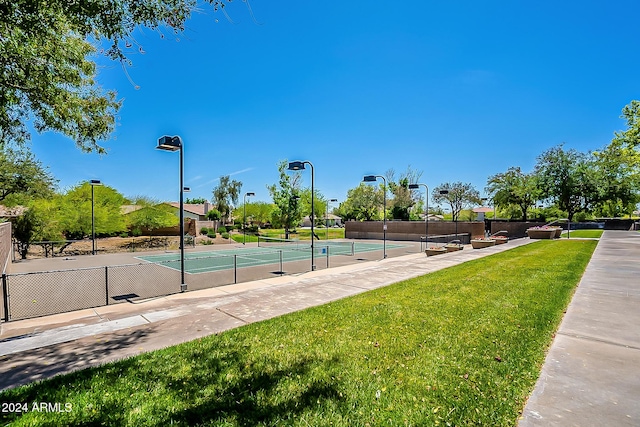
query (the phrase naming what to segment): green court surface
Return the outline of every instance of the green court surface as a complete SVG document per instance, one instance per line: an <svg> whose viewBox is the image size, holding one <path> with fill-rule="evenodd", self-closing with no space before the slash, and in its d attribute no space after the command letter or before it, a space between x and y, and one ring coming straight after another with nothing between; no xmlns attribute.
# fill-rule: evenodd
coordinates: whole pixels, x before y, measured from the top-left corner
<svg viewBox="0 0 640 427"><path fill-rule="evenodd" d="M311 255L310 245L291 247L249 247L200 252L185 253L185 273L194 274L264 265L277 264L310 259ZM315 259L321 259L330 256L342 256L382 250L384 245L376 243L326 242L315 242L314 247ZM136 258L177 270L180 269L179 253L169 253L161 255L141 256ZM402 248L406 245L394 244L387 244L387 249Z"/></svg>

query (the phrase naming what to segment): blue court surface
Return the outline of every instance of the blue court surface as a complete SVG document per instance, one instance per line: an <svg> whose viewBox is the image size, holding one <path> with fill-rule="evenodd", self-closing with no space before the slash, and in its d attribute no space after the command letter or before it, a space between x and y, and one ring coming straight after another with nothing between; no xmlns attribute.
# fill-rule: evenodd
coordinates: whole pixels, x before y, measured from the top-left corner
<svg viewBox="0 0 640 427"><path fill-rule="evenodd" d="M288 247L249 247L200 252L185 253L185 273L193 274L265 265L277 264L310 259L311 255L310 242L305 243ZM328 242L314 242L314 251L316 259L320 259L333 256L351 256L355 254L383 250L383 245L378 243ZM180 261L178 253L168 253L161 255L140 256L136 258L149 262L158 264L173 269L180 270ZM406 246L398 244L387 244L387 249L401 248Z"/></svg>

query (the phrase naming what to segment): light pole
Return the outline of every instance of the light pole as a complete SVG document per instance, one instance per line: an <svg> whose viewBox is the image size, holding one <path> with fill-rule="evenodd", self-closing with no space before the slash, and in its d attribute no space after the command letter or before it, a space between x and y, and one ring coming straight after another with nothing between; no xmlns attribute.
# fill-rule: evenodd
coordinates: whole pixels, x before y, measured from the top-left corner
<svg viewBox="0 0 640 427"><path fill-rule="evenodd" d="M311 270L315 272L316 268L314 257L314 240L315 236L314 231L314 168L312 163L308 161L296 161L288 163L288 170L296 171L305 169L305 164L308 164L311 168L311 212L310 216L311 222Z"/></svg>
<svg viewBox="0 0 640 427"><path fill-rule="evenodd" d="M180 243L181 278L180 291L182 292L186 291L187 287L185 280L184 253L184 182L184 150L182 141L179 136L164 136L158 139L157 149L174 152L175 151L179 151L179 163L180 197L179 202L180 206L179 211Z"/></svg>
<svg viewBox="0 0 640 427"><path fill-rule="evenodd" d="M457 215L455 215L455 233L456 239L457 241L458 233L458 228ZM440 190L439 193L441 195L448 195L450 191L446 190ZM454 214L454 210L452 205L451 213L452 211L452 217Z"/></svg>
<svg viewBox="0 0 640 427"><path fill-rule="evenodd" d="M254 195L256 194L252 192L248 192L244 194L243 207L243 245L247 244L246 243L246 197L256 196Z"/></svg>
<svg viewBox="0 0 640 427"><path fill-rule="evenodd" d="M337 202L337 199L333 198L335 199L330 199L327 201L326 212L325 223L327 236L326 236L328 241L329 239L329 221L328 217L329 211L329 204L332 202Z"/></svg>
<svg viewBox="0 0 640 427"><path fill-rule="evenodd" d="M426 194L425 197L426 201L425 216L425 246L428 246L428 215L429 217L428 210L428 195L429 189L427 185L425 184L420 183L416 183L414 184L409 184L408 188L411 189L418 189L420 185L421 186L424 186L426 190Z"/></svg>
<svg viewBox="0 0 640 427"><path fill-rule="evenodd" d="M102 185L102 184L100 180L90 180L89 182L91 186L91 198L92 204L91 204L92 226L92 255L96 255L95 234L95 225L94 202L94 188L97 184L98 186Z"/></svg>
<svg viewBox="0 0 640 427"><path fill-rule="evenodd" d="M385 259L387 258L386 247L386 233L387 229L386 218L386 180L384 176L378 175L369 175L363 177L363 182L376 182L377 178L381 178L384 182L383 195L383 258Z"/></svg>
<svg viewBox="0 0 640 427"><path fill-rule="evenodd" d="M487 229L487 224L488 218L485 218L483 214L483 218L485 225L485 237L487 237L491 234L490 231L490 226L488 231ZM480 207L484 208L484 204L488 201L488 198L486 197L480 199L482 206Z"/></svg>

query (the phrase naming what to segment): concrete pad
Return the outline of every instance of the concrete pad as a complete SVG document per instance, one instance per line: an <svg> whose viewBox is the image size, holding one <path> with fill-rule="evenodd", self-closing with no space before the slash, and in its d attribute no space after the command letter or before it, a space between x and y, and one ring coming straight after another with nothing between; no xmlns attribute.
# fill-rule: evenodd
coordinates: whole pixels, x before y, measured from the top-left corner
<svg viewBox="0 0 640 427"><path fill-rule="evenodd" d="M519 424L520 427L548 426L640 426L640 406L637 401L640 394L640 349L632 349L582 338L557 335L533 394L530 398Z"/></svg>
<svg viewBox="0 0 640 427"><path fill-rule="evenodd" d="M62 328L72 325L78 325L93 324L102 322L104 320L92 309L79 310L79 311L64 313L43 317L21 320L21 321L2 323L0 325L0 340L36 333L47 329Z"/></svg>
<svg viewBox="0 0 640 427"><path fill-rule="evenodd" d="M640 293L633 296L619 292L611 293L606 290L594 289L575 295L570 307L571 315L566 316L559 330L563 334L569 335L590 337L601 341L615 343L620 345L640 348L640 327L635 327L631 325L640 325ZM625 313L624 316L614 315L617 313Z"/></svg>
<svg viewBox="0 0 640 427"><path fill-rule="evenodd" d="M35 336L20 337L20 339L11 339L0 341L0 356L31 350L37 348L71 341L88 336L109 332L141 325L150 322L142 316L139 315L131 317L92 325L72 325L43 332Z"/></svg>

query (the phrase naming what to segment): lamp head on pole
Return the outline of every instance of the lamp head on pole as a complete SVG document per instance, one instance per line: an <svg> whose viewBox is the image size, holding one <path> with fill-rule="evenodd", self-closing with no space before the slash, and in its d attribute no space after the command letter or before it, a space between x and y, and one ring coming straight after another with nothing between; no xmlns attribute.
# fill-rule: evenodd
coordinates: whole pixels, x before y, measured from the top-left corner
<svg viewBox="0 0 640 427"><path fill-rule="evenodd" d="M189 192L191 191L190 187L183 187L183 192Z"/></svg>
<svg viewBox="0 0 640 427"><path fill-rule="evenodd" d="M445 195L449 194L449 191L447 190L440 190L439 193L441 195Z"/></svg>
<svg viewBox="0 0 640 427"><path fill-rule="evenodd" d="M255 196L255 193L253 192L248 192L244 195L247 197Z"/></svg>
<svg viewBox="0 0 640 427"><path fill-rule="evenodd" d="M335 199L330 199L329 202L336 202L339 200Z"/></svg>
<svg viewBox="0 0 640 427"><path fill-rule="evenodd" d="M292 170L295 171L299 170L303 170L305 169L304 162L299 161L295 161L293 162L289 162L288 166L288 170Z"/></svg>
<svg viewBox="0 0 640 427"><path fill-rule="evenodd" d="M367 175L369 176L364 176L363 181L364 182L376 182L377 180L376 176L374 175Z"/></svg>
<svg viewBox="0 0 640 427"><path fill-rule="evenodd" d="M179 136L174 136L172 137L168 136L164 136L160 138L159 137L157 149L168 151L177 151L182 148L182 144L181 140Z"/></svg>
<svg viewBox="0 0 640 427"><path fill-rule="evenodd" d="M97 185L99 186L102 185L101 181L99 180L93 179L89 181L90 185L94 186Z"/></svg>
<svg viewBox="0 0 640 427"><path fill-rule="evenodd" d="M419 184L409 184L408 187L410 189L419 189Z"/></svg>

